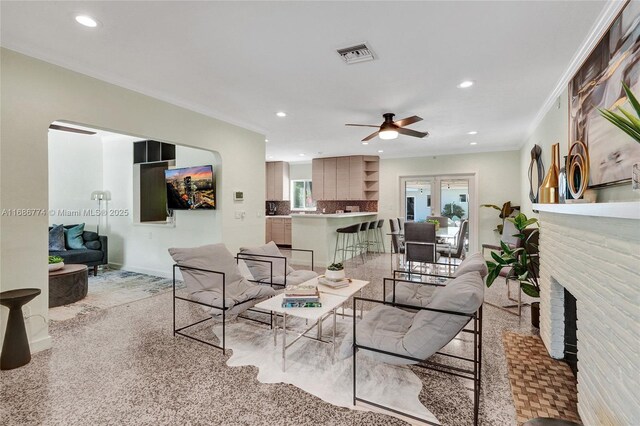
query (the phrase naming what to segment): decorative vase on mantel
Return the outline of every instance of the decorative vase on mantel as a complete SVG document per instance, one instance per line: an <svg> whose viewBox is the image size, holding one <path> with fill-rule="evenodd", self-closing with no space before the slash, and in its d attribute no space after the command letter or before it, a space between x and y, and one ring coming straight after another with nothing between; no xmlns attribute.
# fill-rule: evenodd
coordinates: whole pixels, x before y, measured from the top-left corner
<svg viewBox="0 0 640 426"><path fill-rule="evenodd" d="M559 201L558 195L559 181L559 144L557 143L552 146L552 160L547 174L540 188L540 203L545 204L557 204Z"/></svg>

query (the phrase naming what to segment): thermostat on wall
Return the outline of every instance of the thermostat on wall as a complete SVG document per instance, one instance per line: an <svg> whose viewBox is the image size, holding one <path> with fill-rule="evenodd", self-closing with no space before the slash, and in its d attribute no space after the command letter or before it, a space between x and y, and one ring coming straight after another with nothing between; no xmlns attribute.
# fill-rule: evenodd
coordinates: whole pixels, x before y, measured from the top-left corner
<svg viewBox="0 0 640 426"><path fill-rule="evenodd" d="M243 191L234 191L234 201L243 201L244 199L244 195Z"/></svg>

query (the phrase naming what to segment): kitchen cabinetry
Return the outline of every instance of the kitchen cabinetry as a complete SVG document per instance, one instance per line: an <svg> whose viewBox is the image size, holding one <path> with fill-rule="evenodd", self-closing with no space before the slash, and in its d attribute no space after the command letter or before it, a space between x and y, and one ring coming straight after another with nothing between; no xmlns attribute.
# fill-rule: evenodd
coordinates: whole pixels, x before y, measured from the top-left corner
<svg viewBox="0 0 640 426"><path fill-rule="evenodd" d="M324 200L336 200L337 190L337 158L325 158L324 161L324 173L323 177L324 185Z"/></svg>
<svg viewBox="0 0 640 426"><path fill-rule="evenodd" d="M278 162L266 162L266 201L289 201L290 197L289 163L280 161Z"/></svg>
<svg viewBox="0 0 640 426"><path fill-rule="evenodd" d="M312 159L312 194L314 200L324 200L324 159Z"/></svg>
<svg viewBox="0 0 640 426"><path fill-rule="evenodd" d="M379 200L379 156L347 156L318 159L313 159L312 167L313 196L315 200Z"/></svg>
<svg viewBox="0 0 640 426"><path fill-rule="evenodd" d="M350 186L342 183L346 182L350 182L350 157L337 157L337 164L336 183L337 181L336 198L338 200L351 200L350 195Z"/></svg>
<svg viewBox="0 0 640 426"><path fill-rule="evenodd" d="M271 218L267 217L266 222L265 242L274 241L278 245L291 245L291 218L275 217Z"/></svg>

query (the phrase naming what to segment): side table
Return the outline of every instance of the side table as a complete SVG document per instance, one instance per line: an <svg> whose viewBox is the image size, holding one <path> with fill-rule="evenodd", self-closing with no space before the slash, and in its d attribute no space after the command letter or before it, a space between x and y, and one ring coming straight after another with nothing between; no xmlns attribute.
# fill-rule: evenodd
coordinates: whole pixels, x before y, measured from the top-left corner
<svg viewBox="0 0 640 426"><path fill-rule="evenodd" d="M0 356L0 370L7 370L17 368L29 363L31 359L31 355L22 312L22 306L29 302L41 293L41 289L31 288L25 288L6 291L0 293L0 304L9 308L9 314L2 349Z"/></svg>

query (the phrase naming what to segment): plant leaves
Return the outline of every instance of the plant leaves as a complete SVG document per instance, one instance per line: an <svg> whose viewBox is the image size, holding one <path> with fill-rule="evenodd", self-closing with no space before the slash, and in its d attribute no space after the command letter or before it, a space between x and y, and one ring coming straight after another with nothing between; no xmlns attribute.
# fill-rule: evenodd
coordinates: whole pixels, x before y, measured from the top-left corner
<svg viewBox="0 0 640 426"><path fill-rule="evenodd" d="M524 283L520 283L523 292L529 296L532 297L538 298L540 295L539 289L537 287L530 284Z"/></svg>
<svg viewBox="0 0 640 426"><path fill-rule="evenodd" d="M632 92L629 86L623 81L622 84L624 90L627 97L629 101L633 107L637 115L640 116L640 104L633 93Z"/></svg>

